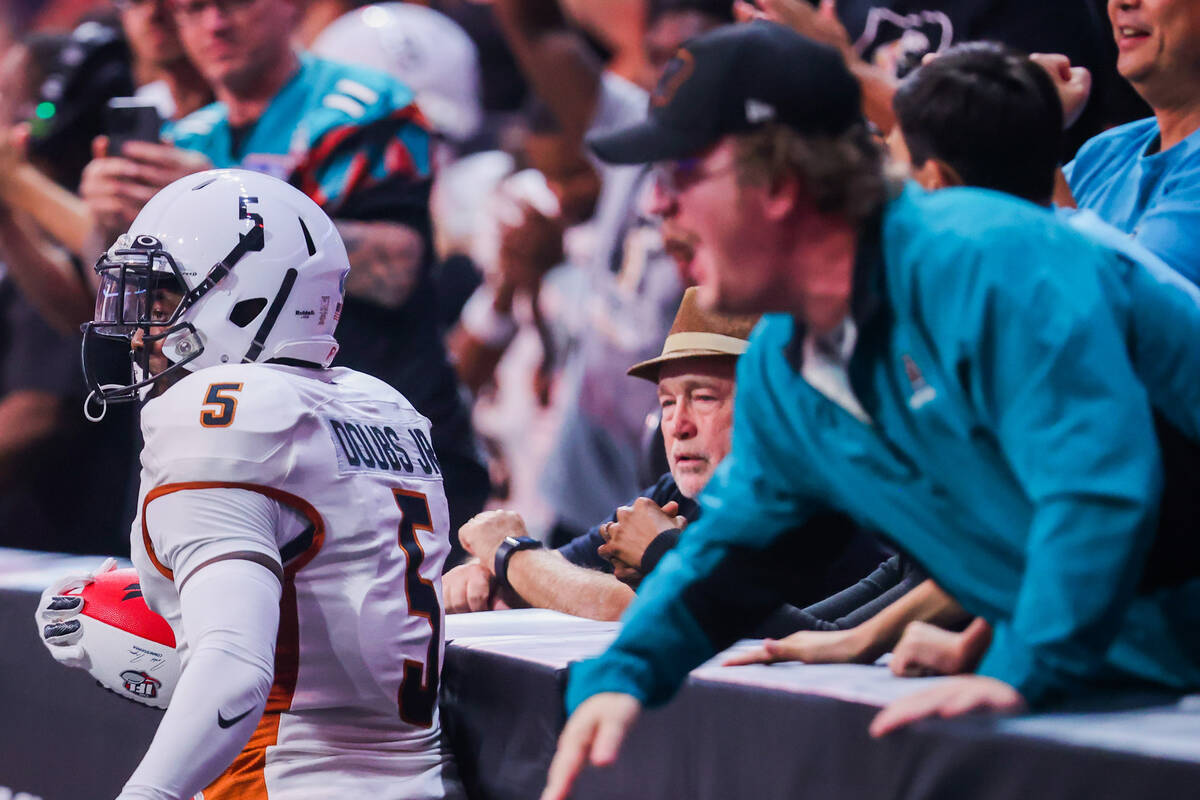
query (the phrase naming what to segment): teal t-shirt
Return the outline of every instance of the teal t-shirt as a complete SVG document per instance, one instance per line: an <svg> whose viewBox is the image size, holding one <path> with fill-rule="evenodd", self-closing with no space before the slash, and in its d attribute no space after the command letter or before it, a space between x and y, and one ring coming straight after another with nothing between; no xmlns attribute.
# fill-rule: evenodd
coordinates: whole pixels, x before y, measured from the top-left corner
<svg viewBox="0 0 1200 800"><path fill-rule="evenodd" d="M323 60L301 53L297 72L272 100L258 120L238 131L230 125L226 107L218 101L164 127L163 138L176 146L205 153L216 168L241 167L291 181L330 212L350 193L396 176L418 180L430 175L430 138L413 103L412 90L382 72Z"/></svg>
<svg viewBox="0 0 1200 800"><path fill-rule="evenodd" d="M1105 132L1086 142L1064 172L1079 208L1092 210L1105 221L1130 235L1191 281L1200 284L1200 248L1195 244L1200 238L1200 129L1166 151L1158 151L1159 128L1155 119L1151 118L1126 124Z"/></svg>

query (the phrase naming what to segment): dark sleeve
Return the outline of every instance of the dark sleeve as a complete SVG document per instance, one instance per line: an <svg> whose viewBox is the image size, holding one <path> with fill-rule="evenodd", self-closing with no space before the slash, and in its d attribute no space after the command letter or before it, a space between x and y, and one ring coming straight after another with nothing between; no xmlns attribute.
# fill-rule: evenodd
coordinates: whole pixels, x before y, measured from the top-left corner
<svg viewBox="0 0 1200 800"><path fill-rule="evenodd" d="M585 534L556 549L568 560L576 565L609 573L613 571L611 564L597 553L598 548L605 543L599 529L604 523L616 521L616 510L613 515L605 521L594 526ZM668 473L660 477L657 483L641 492L638 497L648 497L660 506L671 500L679 500L681 496L671 475ZM632 506L633 499L628 504Z"/></svg>
<svg viewBox="0 0 1200 800"><path fill-rule="evenodd" d="M578 566L610 573L614 570L610 563L598 555L597 549L605 543L600 533L600 525L596 525L585 534L556 549L570 562Z"/></svg>
<svg viewBox="0 0 1200 800"><path fill-rule="evenodd" d="M416 230L427 238L430 231L429 200L432 182L428 179L403 175L394 175L369 186L357 189L327 210L333 218L363 221L382 221L402 223Z"/></svg>
<svg viewBox="0 0 1200 800"><path fill-rule="evenodd" d="M793 633L801 631L832 631L840 629L836 624L817 617L805 610L789 604L782 606L775 611L749 634L747 638L781 639Z"/></svg>
<svg viewBox="0 0 1200 800"><path fill-rule="evenodd" d="M681 530L669 529L659 533L657 537L649 544L643 553L639 570L644 574L649 574L655 567L663 556L677 545L681 534Z"/></svg>
<svg viewBox="0 0 1200 800"><path fill-rule="evenodd" d="M759 628L757 635L766 638L779 638L801 630L829 631L850 629L865 622L902 597L926 579L927 574L907 558L898 555L890 558L856 584L820 602L803 609L788 605L777 610Z"/></svg>
<svg viewBox="0 0 1200 800"><path fill-rule="evenodd" d="M905 561L898 555L890 558L881 564L870 574L855 584L817 603L808 606L806 610L822 620L834 621L874 601L901 583L905 570Z"/></svg>

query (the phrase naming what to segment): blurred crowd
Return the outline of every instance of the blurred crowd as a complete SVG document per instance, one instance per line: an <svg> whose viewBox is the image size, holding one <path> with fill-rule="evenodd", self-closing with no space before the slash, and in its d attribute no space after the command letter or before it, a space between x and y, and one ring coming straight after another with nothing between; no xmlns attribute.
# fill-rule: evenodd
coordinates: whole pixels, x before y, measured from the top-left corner
<svg viewBox="0 0 1200 800"><path fill-rule="evenodd" d="M670 222L672 196L712 175L677 157L664 169L592 152L584 141L645 120L648 110L675 108L695 65L675 56L684 42L724 27L769 23L790 28L834 54L858 84L854 111L868 121L861 147L930 191L963 184L1010 194L1037 205L1091 210L1072 224L1092 223L1181 284L1200 279L1200 259L1191 234L1200 222L1200 18L1185 0L947 2L910 0L439 0L364 5L344 0L17 0L0 30L0 377L0 545L72 552L125 553L136 488L138 431L133 405L104 405L90 396L110 379L79 374L80 324L90 319L96 283L91 267L160 187L208 167L240 166L286 178L319 203L337 223L352 261L337 361L391 382L431 421L457 538L445 592L448 611L528 603L601 618L620 616L643 578L699 512L695 500L731 446L733 367L755 320L709 316L685 290L714 278L687 233ZM820 523L857 541L763 626L769 636L804 630L846 633L763 655L870 661L894 645L904 623L917 618L962 627L971 619L910 559L893 553L850 520L835 515ZM854 218L855 173L839 153L816 151L825 202ZM866 414L831 371L808 373L804 377L856 417ZM745 161L768 175L782 156L769 134L756 135ZM1157 35L1163 44L1146 64L1128 42ZM836 341L805 364L838 364ZM127 352L116 349L106 370L128 372ZM983 651L976 628L953 646ZM513 553L543 546L517 569ZM724 83L761 80L730 71Z"/></svg>

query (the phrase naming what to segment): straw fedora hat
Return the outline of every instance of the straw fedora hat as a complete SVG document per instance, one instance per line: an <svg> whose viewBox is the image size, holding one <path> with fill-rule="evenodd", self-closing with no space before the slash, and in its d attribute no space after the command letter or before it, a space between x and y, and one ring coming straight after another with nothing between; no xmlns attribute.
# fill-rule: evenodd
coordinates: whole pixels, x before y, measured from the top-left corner
<svg viewBox="0 0 1200 800"><path fill-rule="evenodd" d="M719 356L739 357L748 347L748 337L760 316L756 315L733 316L702 310L697 299L697 289L693 287L686 290L660 356L634 365L627 370L626 374L657 383L659 369L663 363L680 359Z"/></svg>

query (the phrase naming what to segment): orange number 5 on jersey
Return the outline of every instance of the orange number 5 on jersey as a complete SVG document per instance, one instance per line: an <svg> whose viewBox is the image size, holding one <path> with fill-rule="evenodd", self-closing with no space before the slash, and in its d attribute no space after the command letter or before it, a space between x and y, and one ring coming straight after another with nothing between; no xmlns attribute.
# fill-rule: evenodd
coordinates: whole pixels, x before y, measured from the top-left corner
<svg viewBox="0 0 1200 800"><path fill-rule="evenodd" d="M209 386L204 401L206 407L200 415L200 419L202 427L228 427L233 421L237 405L236 397L227 396L228 393L242 391L243 383L214 383ZM206 406L216 406L215 410Z"/></svg>

